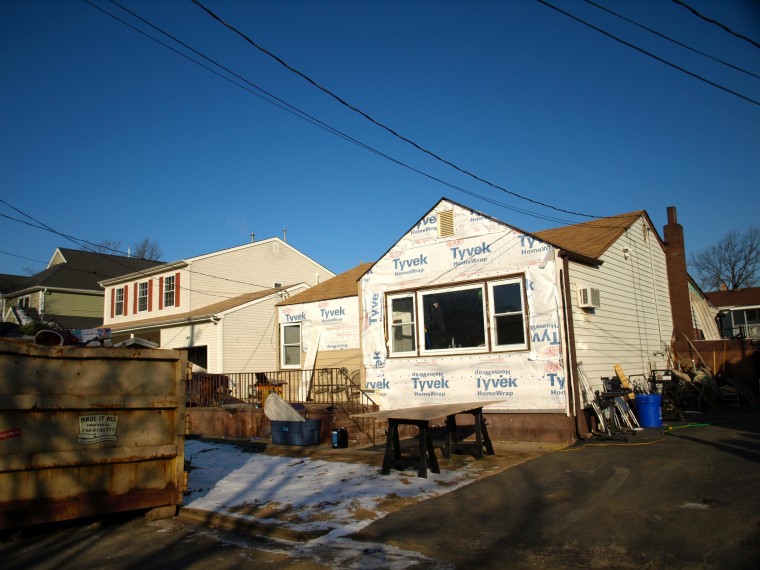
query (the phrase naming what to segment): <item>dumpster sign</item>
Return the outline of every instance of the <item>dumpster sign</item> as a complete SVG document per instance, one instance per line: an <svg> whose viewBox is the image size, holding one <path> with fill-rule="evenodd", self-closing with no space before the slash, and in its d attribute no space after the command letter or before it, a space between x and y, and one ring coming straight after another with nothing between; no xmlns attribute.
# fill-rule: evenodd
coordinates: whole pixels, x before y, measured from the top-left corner
<svg viewBox="0 0 760 570"><path fill-rule="evenodd" d="M95 414L93 415L79 416L79 433L77 439L78 443L86 445L108 441L117 441L116 433L118 421L118 415Z"/></svg>

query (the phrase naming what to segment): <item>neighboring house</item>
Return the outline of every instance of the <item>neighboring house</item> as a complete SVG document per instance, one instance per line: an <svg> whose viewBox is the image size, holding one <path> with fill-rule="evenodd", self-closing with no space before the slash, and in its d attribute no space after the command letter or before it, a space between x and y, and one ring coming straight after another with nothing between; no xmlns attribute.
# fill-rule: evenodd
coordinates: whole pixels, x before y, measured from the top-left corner
<svg viewBox="0 0 760 570"><path fill-rule="evenodd" d="M161 348L186 349L191 362L211 373L253 372L277 369L276 303L335 275L277 237L224 250L169 263L159 268L101 281L106 297L102 324L111 328L114 341L137 337L156 343Z"/></svg>
<svg viewBox="0 0 760 570"><path fill-rule="evenodd" d="M30 277L4 276L0 280L2 288L2 321L20 324L28 317L52 323L67 329L86 329L100 326L102 322L104 292L98 283L104 279L160 266L160 262L73 249L57 248L46 269Z"/></svg>
<svg viewBox="0 0 760 570"><path fill-rule="evenodd" d="M592 389L601 389L601 377L613 376L616 363L631 377L667 367L667 352L673 330L664 245L646 213L641 211L531 234L444 198L384 254L363 277L360 284L361 334L365 389L374 391L373 398L384 410L447 402L481 402L488 406L490 431L499 439L572 440L587 429L579 383L578 367L582 368Z"/></svg>
<svg viewBox="0 0 760 570"><path fill-rule="evenodd" d="M749 339L760 339L760 286L742 289L707 292L706 296L719 311L718 316L718 322L723 338L736 338L741 337Z"/></svg>

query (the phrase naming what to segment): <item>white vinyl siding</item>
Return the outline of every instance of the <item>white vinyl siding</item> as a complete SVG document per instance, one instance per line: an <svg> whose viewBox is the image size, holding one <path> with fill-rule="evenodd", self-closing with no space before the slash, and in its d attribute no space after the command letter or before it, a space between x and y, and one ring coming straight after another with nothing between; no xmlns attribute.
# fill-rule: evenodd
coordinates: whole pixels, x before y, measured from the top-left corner
<svg viewBox="0 0 760 570"><path fill-rule="evenodd" d="M224 368L226 372L261 371L273 371L278 369L277 362L277 346L278 340L276 319L273 315L277 312L274 304L279 300L276 296L226 314L221 322L224 353Z"/></svg>
<svg viewBox="0 0 760 570"><path fill-rule="evenodd" d="M640 219L603 254L601 267L597 268L570 262L570 288L577 361L581 362L592 387L600 387L600 378L614 376L614 364L620 364L627 376L647 375L651 369L666 368L667 360L664 344L669 344L672 328L672 322L664 252L656 236L650 233L648 239L644 238L644 221ZM601 307L597 309L582 309L578 307L577 291L579 286L600 289ZM626 260L625 247L629 250Z"/></svg>

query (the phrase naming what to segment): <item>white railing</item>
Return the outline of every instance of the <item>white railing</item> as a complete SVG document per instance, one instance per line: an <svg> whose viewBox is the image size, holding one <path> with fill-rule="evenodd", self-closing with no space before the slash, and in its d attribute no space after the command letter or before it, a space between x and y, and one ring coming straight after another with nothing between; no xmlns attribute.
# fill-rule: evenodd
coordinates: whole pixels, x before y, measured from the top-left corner
<svg viewBox="0 0 760 570"><path fill-rule="evenodd" d="M760 339L760 324L754 323L756 324L743 324L734 326L735 331L741 334L744 338L753 339Z"/></svg>

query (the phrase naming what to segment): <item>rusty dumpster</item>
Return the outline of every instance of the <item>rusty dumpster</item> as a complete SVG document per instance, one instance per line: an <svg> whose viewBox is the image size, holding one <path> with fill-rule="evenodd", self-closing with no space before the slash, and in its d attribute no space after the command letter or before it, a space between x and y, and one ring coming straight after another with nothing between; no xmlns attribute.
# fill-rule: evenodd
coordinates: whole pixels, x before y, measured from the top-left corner
<svg viewBox="0 0 760 570"><path fill-rule="evenodd" d="M143 510L152 518L173 515L181 503L184 484L184 443L186 358L181 351L134 348L84 348L72 346L44 347L25 342L0 340L0 529L12 528L125 511Z"/></svg>

